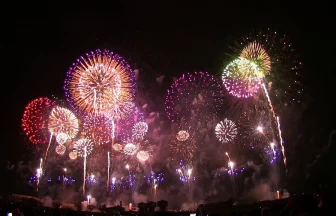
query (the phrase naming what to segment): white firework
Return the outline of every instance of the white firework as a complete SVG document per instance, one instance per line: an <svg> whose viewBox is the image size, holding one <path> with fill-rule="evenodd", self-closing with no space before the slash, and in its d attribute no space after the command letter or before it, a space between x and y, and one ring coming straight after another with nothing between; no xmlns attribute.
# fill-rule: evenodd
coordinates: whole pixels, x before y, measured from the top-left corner
<svg viewBox="0 0 336 216"><path fill-rule="evenodd" d="M67 134L65 133L61 133L57 134L56 138L56 142L61 145L63 145L68 139L69 138Z"/></svg>
<svg viewBox="0 0 336 216"><path fill-rule="evenodd" d="M224 119L224 120L218 123L215 128L215 133L217 138L223 143L227 143L233 141L238 133L238 131L236 125L233 121L226 119Z"/></svg>
<svg viewBox="0 0 336 216"><path fill-rule="evenodd" d="M136 154L138 149L137 149L136 145L132 144L133 143L129 143L125 145L124 150L124 154L128 155L129 156L135 155Z"/></svg>
<svg viewBox="0 0 336 216"><path fill-rule="evenodd" d="M93 142L89 139L85 138L80 138L82 139L77 140L75 144L74 143L74 148L75 148L78 155L82 157L85 157L91 154L93 150L94 146Z"/></svg>
<svg viewBox="0 0 336 216"><path fill-rule="evenodd" d="M182 130L178 132L176 136L177 140L182 141L186 141L189 137L190 136L188 132L184 130Z"/></svg>
<svg viewBox="0 0 336 216"><path fill-rule="evenodd" d="M136 139L142 139L144 137L148 130L148 126L146 122L139 122L135 124L134 125L132 131L132 136Z"/></svg>

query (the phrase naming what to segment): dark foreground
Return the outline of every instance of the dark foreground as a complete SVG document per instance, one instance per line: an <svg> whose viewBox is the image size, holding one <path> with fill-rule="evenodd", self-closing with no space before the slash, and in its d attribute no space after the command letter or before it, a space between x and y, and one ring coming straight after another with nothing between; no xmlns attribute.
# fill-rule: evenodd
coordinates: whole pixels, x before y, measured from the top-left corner
<svg viewBox="0 0 336 216"><path fill-rule="evenodd" d="M264 216L289 216L324 215L334 215L333 212L328 211L327 200L323 200L320 196L311 194L303 194L291 197L292 198L269 201L265 201L247 205L236 205L232 199L225 202L199 205L196 212L168 211L168 202L163 200L158 202L138 203L139 211L130 211L120 206L108 208L104 206L87 206L86 209L81 209L75 210L66 208L61 205L57 205L53 208L44 207L41 203L36 202L36 200L15 200L8 198L1 198L0 211L0 215L14 216L33 215L31 216L42 215L46 216L53 215L65 216L68 215L93 215L148 215L148 216L155 215L162 215L166 216L170 215L193 216L217 216L222 215L253 216L261 215Z"/></svg>

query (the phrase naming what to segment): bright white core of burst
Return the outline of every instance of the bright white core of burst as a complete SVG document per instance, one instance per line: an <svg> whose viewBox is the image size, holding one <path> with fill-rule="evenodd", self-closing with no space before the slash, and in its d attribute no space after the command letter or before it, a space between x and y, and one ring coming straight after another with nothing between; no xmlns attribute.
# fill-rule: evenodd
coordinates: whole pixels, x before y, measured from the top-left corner
<svg viewBox="0 0 336 216"><path fill-rule="evenodd" d="M178 132L176 136L177 140L182 141L186 141L189 137L189 133L187 131L183 130L182 130Z"/></svg>
<svg viewBox="0 0 336 216"><path fill-rule="evenodd" d="M59 133L56 137L56 141L58 144L63 145L68 139L68 135L64 133Z"/></svg>

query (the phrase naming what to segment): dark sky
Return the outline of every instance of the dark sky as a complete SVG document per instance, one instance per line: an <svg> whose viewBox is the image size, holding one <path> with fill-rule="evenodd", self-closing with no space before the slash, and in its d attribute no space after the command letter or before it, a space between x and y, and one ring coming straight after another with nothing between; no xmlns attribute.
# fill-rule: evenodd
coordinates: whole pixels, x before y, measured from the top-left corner
<svg viewBox="0 0 336 216"><path fill-rule="evenodd" d="M20 121L25 105L34 98L53 95L63 97L63 79L68 68L76 58L88 51L98 48L108 48L122 55L133 64L138 62L149 65L158 76L164 74L168 76L195 70L208 70L212 73L216 73L218 59L222 58L223 52L233 40L240 37L251 30L269 27L289 36L303 59L305 66L304 72L307 89L318 105L312 110L312 115L321 115L325 124L334 125L335 116L331 102L335 99L332 93L334 89L332 75L335 71L334 60L331 55L334 45L332 21L333 17L329 16L329 5L308 5L298 2L294 3L267 1L235 1L231 4L226 1L206 1L201 4L194 1L151 1L111 1L107 4L93 1L90 5L34 5L30 3L26 5L13 5L2 8L3 12L1 16L2 27L1 40L2 60L5 67L1 69L2 76L3 102L3 148L1 152L2 158L19 158L18 149L22 149L24 141L20 127Z"/></svg>

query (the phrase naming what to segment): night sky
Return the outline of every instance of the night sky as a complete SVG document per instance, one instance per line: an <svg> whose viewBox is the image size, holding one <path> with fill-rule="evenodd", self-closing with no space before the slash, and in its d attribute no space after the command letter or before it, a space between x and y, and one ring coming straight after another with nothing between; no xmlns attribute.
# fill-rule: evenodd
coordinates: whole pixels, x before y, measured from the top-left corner
<svg viewBox="0 0 336 216"><path fill-rule="evenodd" d="M222 1L207 1L203 4L196 4L191 1L169 1L153 3L144 3L148 1L110 1L110 3L97 6L79 4L75 6L63 5L13 5L2 9L1 21L2 25L1 41L2 63L6 66L1 69L2 77L3 136L1 158L5 160L18 161L25 150L23 143L27 142L21 132L20 121L25 106L34 98L53 95L63 98L63 81L67 70L74 60L90 50L108 48L120 54L134 67L142 65L157 76L164 75L171 77L190 71L206 71L217 74L229 44L254 29L271 28L285 34L290 38L304 62L305 92L312 100L305 112L305 122L309 122L309 118L313 116L313 121L307 131L324 130L327 135L335 125L334 84L335 60L332 55L335 46L332 21L335 17L328 16L331 9L328 5L305 5L301 3L288 3L281 1L277 4L272 1L257 4L252 1L234 1L237 3L218 3ZM172 80L166 79L167 85Z"/></svg>

